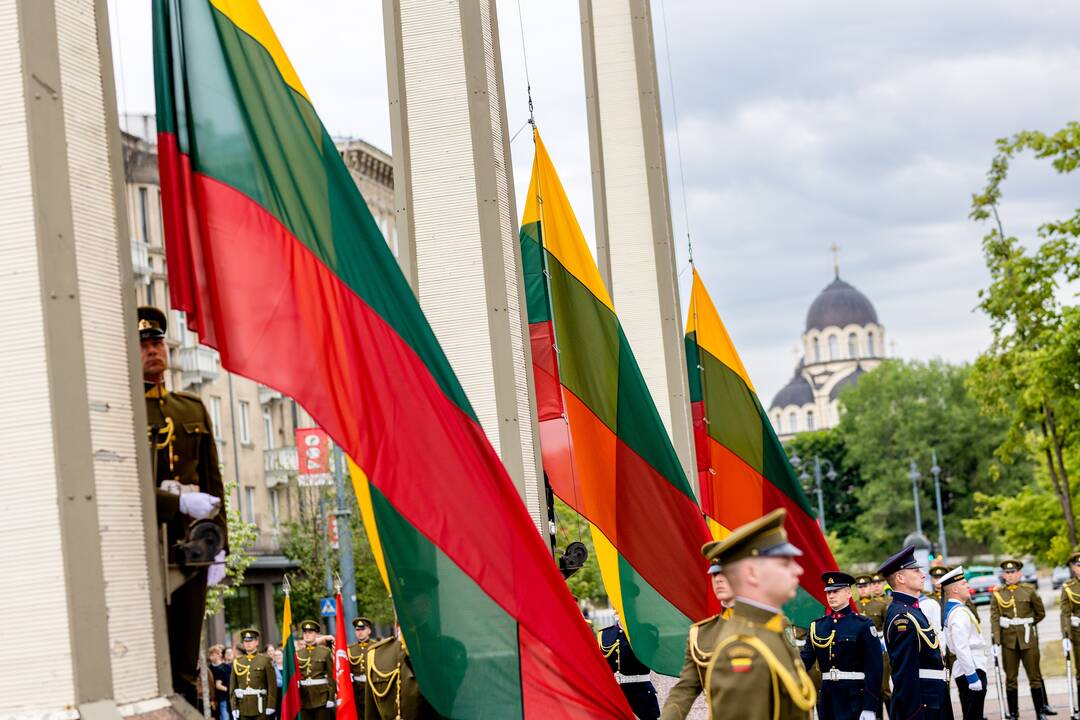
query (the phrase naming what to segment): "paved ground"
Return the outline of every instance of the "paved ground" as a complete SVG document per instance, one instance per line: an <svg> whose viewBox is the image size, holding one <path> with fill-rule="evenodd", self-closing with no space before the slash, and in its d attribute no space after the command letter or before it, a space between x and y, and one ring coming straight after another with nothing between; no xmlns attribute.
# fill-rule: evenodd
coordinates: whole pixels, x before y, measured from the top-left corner
<svg viewBox="0 0 1080 720"><path fill-rule="evenodd" d="M1068 720L1069 708L1068 685L1065 678L1060 642L1061 636L1057 603L1060 592L1051 590L1049 579L1041 579L1040 592L1047 610L1047 617L1038 625L1040 641L1043 646L1042 666L1046 675L1045 683L1051 703L1059 712L1054 720ZM1026 720L1035 718L1027 679L1021 669L1019 680L1019 694L1021 718ZM985 717L991 720L998 720L1001 716L998 708L996 683L991 666L987 699L984 709ZM653 674L653 678L660 700L661 707L676 679ZM703 698L698 698L687 720L708 720L708 713ZM984 634L989 642L989 606L980 606L979 613ZM951 696L954 703L954 716L959 719L960 713L955 685L951 686Z"/></svg>

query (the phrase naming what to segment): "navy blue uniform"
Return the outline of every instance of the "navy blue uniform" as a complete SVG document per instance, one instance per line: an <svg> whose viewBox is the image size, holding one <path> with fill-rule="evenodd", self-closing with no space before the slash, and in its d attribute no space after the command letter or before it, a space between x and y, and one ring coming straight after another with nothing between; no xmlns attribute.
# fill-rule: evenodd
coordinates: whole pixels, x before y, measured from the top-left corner
<svg viewBox="0 0 1080 720"><path fill-rule="evenodd" d="M812 623L807 639L800 652L804 665L808 671L817 663L823 678L817 707L820 720L856 720L862 711L876 712L880 701L883 666L880 640L873 622L870 618L856 613L849 606L816 620ZM863 675L857 678L837 676L849 673Z"/></svg>
<svg viewBox="0 0 1080 720"><path fill-rule="evenodd" d="M635 715L642 720L658 720L660 711L655 688L650 678L650 669L638 659L631 648L628 637L619 624L601 630L598 634L598 640L603 653Z"/></svg>
<svg viewBox="0 0 1080 720"><path fill-rule="evenodd" d="M893 686L890 717L899 720L937 720L951 716L951 708L947 708L947 685L945 668L940 648L940 640L932 625L920 609L916 598L895 590L885 618L885 639L890 661Z"/></svg>

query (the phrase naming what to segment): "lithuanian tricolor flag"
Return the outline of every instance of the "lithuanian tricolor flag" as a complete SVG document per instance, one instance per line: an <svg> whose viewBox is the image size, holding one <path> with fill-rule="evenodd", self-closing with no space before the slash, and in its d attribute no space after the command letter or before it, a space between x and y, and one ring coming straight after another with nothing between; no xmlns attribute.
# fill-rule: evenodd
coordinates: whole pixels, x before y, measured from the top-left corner
<svg viewBox="0 0 1080 720"><path fill-rule="evenodd" d="M292 621L291 604L289 594L286 589L284 602L281 637L283 657L282 662L282 681L279 720L294 720L299 714L301 707L299 688L300 673L294 640L292 636Z"/></svg>
<svg viewBox="0 0 1080 720"><path fill-rule="evenodd" d="M722 538L735 528L782 506L788 511L785 527L792 542L806 554L799 561L805 570L798 596L785 607L785 612L794 624L805 627L825 610L820 574L837 566L814 517L814 513L757 396L756 392L712 301L695 269L685 339L701 500L713 537Z"/></svg>
<svg viewBox="0 0 1080 720"><path fill-rule="evenodd" d="M442 716L457 718L630 718L630 711L502 464L490 445L467 398L307 94L255 0L154 0L154 41L160 164L173 307L184 311L204 342L219 349L225 367L295 397L365 472L393 598L422 692Z"/></svg>
<svg viewBox="0 0 1080 720"><path fill-rule="evenodd" d="M681 668L689 625L718 611L699 548L710 539L702 514L625 336L613 306L560 181L538 133L534 132L536 151L520 235L521 239L544 469L554 492L590 522L604 584L637 656L657 672L676 676Z"/></svg>

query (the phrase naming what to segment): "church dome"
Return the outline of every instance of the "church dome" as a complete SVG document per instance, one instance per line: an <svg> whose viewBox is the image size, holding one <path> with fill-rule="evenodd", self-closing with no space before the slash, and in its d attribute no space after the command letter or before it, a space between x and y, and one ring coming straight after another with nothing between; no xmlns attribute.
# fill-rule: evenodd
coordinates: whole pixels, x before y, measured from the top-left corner
<svg viewBox="0 0 1080 720"><path fill-rule="evenodd" d="M821 330L829 326L843 327L850 325L864 326L870 324L878 324L878 317L875 309L869 299L861 292L838 277L826 287L811 304L806 319L806 330Z"/></svg>
<svg viewBox="0 0 1080 720"><path fill-rule="evenodd" d="M794 376L785 387L778 392L771 403L770 408L781 408L792 405L800 407L814 402L814 393L809 383L797 368Z"/></svg>
<svg viewBox="0 0 1080 720"><path fill-rule="evenodd" d="M836 383L830 392L830 400L836 400L844 389L851 385L857 384L859 380L866 372L861 365L848 375L844 377Z"/></svg>

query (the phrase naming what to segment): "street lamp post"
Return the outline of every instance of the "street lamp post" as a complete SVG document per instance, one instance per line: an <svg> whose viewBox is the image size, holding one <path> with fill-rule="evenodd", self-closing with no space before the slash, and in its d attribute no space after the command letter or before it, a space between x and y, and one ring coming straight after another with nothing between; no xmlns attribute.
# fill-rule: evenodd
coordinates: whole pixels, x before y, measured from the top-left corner
<svg viewBox="0 0 1080 720"><path fill-rule="evenodd" d="M824 474L828 480L835 481L838 475L832 462L815 455L814 460L814 473L815 491L818 508L818 523L824 535L826 531L826 525L824 507L822 472L822 462L828 465L828 471ZM790 459L791 464L796 468L801 468L800 479L804 484L809 481L810 477L797 454L793 454Z"/></svg>
<svg viewBox="0 0 1080 720"><path fill-rule="evenodd" d="M910 470L908 476L912 483L916 531L916 535L923 536L918 484L922 476L918 470L915 462L913 459L910 463Z"/></svg>
<svg viewBox="0 0 1080 720"><path fill-rule="evenodd" d="M946 538L943 519L943 513L940 480L941 469L938 464L936 456L936 449L932 449L932 466L930 470L934 478L936 505L938 526L940 553L943 559L948 557Z"/></svg>

